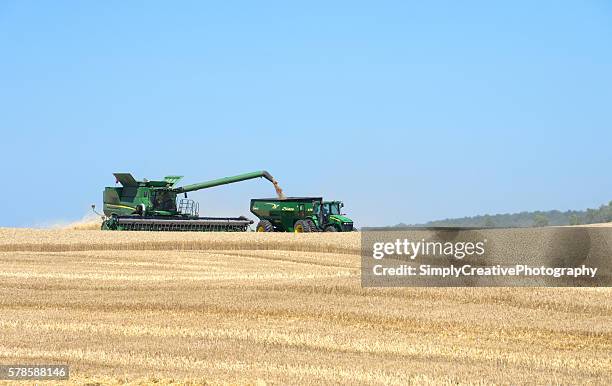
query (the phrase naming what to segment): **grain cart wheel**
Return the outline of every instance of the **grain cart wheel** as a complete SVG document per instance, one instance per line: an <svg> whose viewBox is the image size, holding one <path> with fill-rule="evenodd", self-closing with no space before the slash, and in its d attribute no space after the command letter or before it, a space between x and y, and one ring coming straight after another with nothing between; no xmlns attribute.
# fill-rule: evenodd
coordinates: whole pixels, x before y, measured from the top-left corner
<svg viewBox="0 0 612 386"><path fill-rule="evenodd" d="M316 225L312 219L305 219L304 222L309 229L309 232L317 232L318 230L317 226Z"/></svg>
<svg viewBox="0 0 612 386"><path fill-rule="evenodd" d="M308 231L307 229L307 225L305 224L303 220L297 220L294 226L294 233L303 233Z"/></svg>
<svg viewBox="0 0 612 386"><path fill-rule="evenodd" d="M273 232L274 230L273 226L271 222L267 220L261 220L258 224L256 228L256 231L259 232Z"/></svg>
<svg viewBox="0 0 612 386"><path fill-rule="evenodd" d="M330 225L325 228L325 232L337 232L337 230L334 226Z"/></svg>

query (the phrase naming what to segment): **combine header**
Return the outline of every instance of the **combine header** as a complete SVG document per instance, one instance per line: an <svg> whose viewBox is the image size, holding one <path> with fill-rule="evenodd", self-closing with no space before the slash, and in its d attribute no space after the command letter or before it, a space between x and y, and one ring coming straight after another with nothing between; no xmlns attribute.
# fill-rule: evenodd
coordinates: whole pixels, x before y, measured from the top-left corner
<svg viewBox="0 0 612 386"><path fill-rule="evenodd" d="M160 181L137 181L130 173L115 173L116 181L120 183L122 187L106 187L103 194L103 211L105 217L102 226L102 230L166 231L246 231L252 221L245 217L227 218L199 217L199 207L198 203L187 198L187 193L194 191L261 177L265 178L274 184L275 188L280 191L276 182L267 171L258 171L180 187L174 186L183 176L168 176ZM179 194L184 194L184 198L176 199Z"/></svg>

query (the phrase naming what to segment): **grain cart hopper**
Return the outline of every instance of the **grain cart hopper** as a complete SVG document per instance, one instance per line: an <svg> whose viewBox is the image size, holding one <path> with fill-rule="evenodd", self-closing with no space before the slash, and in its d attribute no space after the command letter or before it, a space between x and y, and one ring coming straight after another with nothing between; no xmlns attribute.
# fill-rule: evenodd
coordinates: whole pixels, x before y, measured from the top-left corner
<svg viewBox="0 0 612 386"><path fill-rule="evenodd" d="M260 219L256 229L259 232L312 232L324 231L331 232L344 232L353 230L353 221L341 214L342 202L338 201L323 201L321 197L289 197L285 199L251 199L250 211Z"/></svg>
<svg viewBox="0 0 612 386"><path fill-rule="evenodd" d="M161 180L151 181L147 180L137 181L130 173L115 173L116 181L122 185L118 187L106 187L103 194L103 202L104 220L102 226L103 230L174 231L246 231L252 221L244 217L228 218L199 217L199 204L187 198L187 193L194 191L261 177L265 178L277 186L271 175L265 171L259 171L178 187L174 186L183 176L168 176ZM176 199L179 194L184 194L184 198Z"/></svg>

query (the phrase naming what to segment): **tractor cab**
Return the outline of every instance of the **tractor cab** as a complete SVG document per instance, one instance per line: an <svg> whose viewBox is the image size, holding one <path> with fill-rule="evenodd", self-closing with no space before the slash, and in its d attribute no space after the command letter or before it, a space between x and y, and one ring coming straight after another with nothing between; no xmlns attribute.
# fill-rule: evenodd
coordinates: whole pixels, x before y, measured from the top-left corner
<svg viewBox="0 0 612 386"><path fill-rule="evenodd" d="M344 205L342 202L338 201L333 201L331 202L324 202L323 205L323 209L325 211L327 207L330 215L341 215L341 209Z"/></svg>
<svg viewBox="0 0 612 386"><path fill-rule="evenodd" d="M352 220L346 217L340 212L344 205L342 201L322 201L322 202L313 202L313 216L315 216L318 221L319 226L326 231L349 231L353 229L353 224Z"/></svg>
<svg viewBox="0 0 612 386"><path fill-rule="evenodd" d="M322 214L326 220L330 215L341 215L341 208L345 205L339 201L331 201L329 202L324 202L320 203L316 202L314 208L315 214L318 214L318 211L322 211Z"/></svg>

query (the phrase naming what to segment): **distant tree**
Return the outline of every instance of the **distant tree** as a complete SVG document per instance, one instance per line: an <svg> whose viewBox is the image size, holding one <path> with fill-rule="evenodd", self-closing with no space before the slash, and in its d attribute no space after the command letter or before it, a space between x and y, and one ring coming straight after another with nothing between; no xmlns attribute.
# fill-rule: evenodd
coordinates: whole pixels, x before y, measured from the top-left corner
<svg viewBox="0 0 612 386"><path fill-rule="evenodd" d="M570 210L563 212L557 210L513 213L497 214L491 215L487 214L470 217L438 220L429 222L422 225L431 226L450 226L473 227L517 227L550 226L571 225L612 222L612 200L608 204L602 205L598 209L575 210Z"/></svg>
<svg viewBox="0 0 612 386"><path fill-rule="evenodd" d="M547 217L545 215L541 214L536 214L533 219L534 226L537 227L544 227L549 225L549 221Z"/></svg>
<svg viewBox="0 0 612 386"><path fill-rule="evenodd" d="M586 220L585 223L588 224L596 223L597 221L597 210L588 208L590 209L587 209L586 216L585 215Z"/></svg>
<svg viewBox="0 0 612 386"><path fill-rule="evenodd" d="M605 210L603 222L612 222L612 202L611 200L607 206L605 206L604 212Z"/></svg>
<svg viewBox="0 0 612 386"><path fill-rule="evenodd" d="M581 223L580 219L576 214L572 214L569 219L570 226L571 225L580 225Z"/></svg>
<svg viewBox="0 0 612 386"><path fill-rule="evenodd" d="M484 227L491 228L491 227L495 227L496 225L495 221L494 221L490 215L485 215L484 218Z"/></svg>

